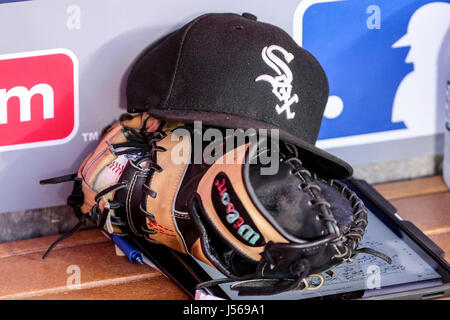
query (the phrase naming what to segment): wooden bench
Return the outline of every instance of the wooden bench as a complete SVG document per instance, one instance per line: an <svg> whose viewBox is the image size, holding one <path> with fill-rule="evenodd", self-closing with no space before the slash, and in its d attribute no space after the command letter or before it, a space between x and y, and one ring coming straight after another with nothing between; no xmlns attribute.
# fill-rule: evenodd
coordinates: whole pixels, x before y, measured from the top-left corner
<svg viewBox="0 0 450 320"><path fill-rule="evenodd" d="M132 264L124 257L116 256L113 243L97 230L87 230L79 233L59 244L45 261L41 259L43 253L58 236L54 236L0 244L0 299L188 299L187 295L172 282L158 271L147 266ZM400 216L413 222L445 251L449 260L450 254L450 192L440 176L378 185L374 187L397 208ZM74 269L79 267L81 279L80 287L70 289L66 284Z"/></svg>

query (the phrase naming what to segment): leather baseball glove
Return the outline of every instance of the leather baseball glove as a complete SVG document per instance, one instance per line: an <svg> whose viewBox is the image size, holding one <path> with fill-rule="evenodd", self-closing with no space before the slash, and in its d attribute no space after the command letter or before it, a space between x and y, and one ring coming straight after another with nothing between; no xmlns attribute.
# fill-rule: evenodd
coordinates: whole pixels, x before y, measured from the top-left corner
<svg viewBox="0 0 450 320"><path fill-rule="evenodd" d="M239 295L268 295L293 290L315 289L323 284L324 278L321 274L334 266L352 259L360 252L372 254L390 262L389 257L368 248L358 248L367 226L367 209L357 195L341 182L320 177L303 166L300 153L295 146L260 136L237 143L233 135L210 144L194 145L196 130L180 123L165 123L144 113L136 116L126 114L118 121L106 129L98 146L84 161L77 174L46 180L41 183L56 183L74 179L74 189L68 200L80 220L80 224L65 236L72 234L89 218L109 234L145 238L149 242L163 245L184 254L188 254L220 271L226 278L200 284L199 288L232 281L231 289L239 291ZM262 156L278 155L276 172L265 174L271 165L262 161ZM211 152L211 156L198 160L198 153L202 154L221 146L224 152Z"/></svg>

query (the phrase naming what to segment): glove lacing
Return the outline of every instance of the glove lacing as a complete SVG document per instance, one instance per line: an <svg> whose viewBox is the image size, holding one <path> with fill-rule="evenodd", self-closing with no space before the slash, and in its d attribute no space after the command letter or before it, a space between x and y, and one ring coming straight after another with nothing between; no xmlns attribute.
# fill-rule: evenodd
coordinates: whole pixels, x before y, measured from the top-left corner
<svg viewBox="0 0 450 320"><path fill-rule="evenodd" d="M157 152L165 152L166 149L156 144L168 135L162 129L166 123L161 123L157 130L150 132L145 131L146 121L139 133L135 129L124 127L124 134L128 140L127 142L115 144L110 144L110 150L115 156L126 155L136 155L140 156L136 160L130 159L129 161L132 166L143 172L148 176L157 172L162 172L163 169L156 163ZM108 233L120 236L125 236L129 234L125 232L114 232L113 228L107 225L126 226L126 222L121 219L107 213L107 211L100 214L106 218ZM98 207L100 199L110 193L127 187L128 181L122 181L105 189L98 193L95 199L98 203L91 209L90 216L93 208ZM156 199L157 193L148 185L144 184L142 191L148 196ZM141 212L153 223L156 221L154 215L144 209L144 204L140 203L139 207ZM124 205L116 200L108 200L109 209L116 209ZM145 229L143 225L142 230L148 234L155 234L157 230L149 229ZM102 228L106 224L101 222L98 227ZM145 163L147 169L143 169L141 165Z"/></svg>
<svg viewBox="0 0 450 320"><path fill-rule="evenodd" d="M98 228L103 228L106 224L109 235L126 236L127 232L114 232L114 226L121 227L127 225L122 219L111 214L111 210L117 209L121 207L123 203L113 200L106 200L104 204L104 210L100 210L100 200L110 193L126 188L128 183L127 181L122 181L99 191L95 198L96 203L86 215L80 209L84 201L84 195L82 191L82 179L77 177L77 173L40 181L40 184L55 184L70 181L74 181L74 186L71 195L68 197L67 204L73 208L75 214L79 220L78 224L55 240L43 255L44 260L58 243L79 231L86 223L88 218L96 224ZM123 133L128 141L122 143L112 144L107 143L112 154L117 157L121 155L131 155L140 156L135 160L129 159L130 164L141 169L141 164L145 162L148 167L146 171L148 174L156 172L161 172L162 168L156 163L156 156L157 152L163 152L167 149L156 145L157 142L165 138L167 134L162 129L165 125L164 121L160 124L157 130L150 132L146 131L147 118L139 130L124 126L122 122L130 118L128 114L124 114L120 118L123 129ZM144 184L143 191L154 199L158 194L148 186ZM141 210L152 222L156 222L154 215L146 211L140 203ZM147 229L146 233L152 234L156 233L156 230Z"/></svg>

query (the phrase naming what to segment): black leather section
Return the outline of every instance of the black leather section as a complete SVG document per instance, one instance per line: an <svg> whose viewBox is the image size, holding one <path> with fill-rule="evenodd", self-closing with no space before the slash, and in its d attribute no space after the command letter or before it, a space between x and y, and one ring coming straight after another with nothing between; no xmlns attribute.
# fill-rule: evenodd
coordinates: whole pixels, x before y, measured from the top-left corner
<svg viewBox="0 0 450 320"><path fill-rule="evenodd" d="M132 233L138 235L144 235L142 228L146 226L146 216L140 209L140 204L143 202L146 195L143 191L143 185L146 181L149 175L149 171L143 170L131 165L130 161L126 166L119 181L122 182L127 182L127 188L119 190L115 193L115 200L119 201L122 205L120 208L115 210L115 214L120 217L123 221L127 221L124 232Z"/></svg>
<svg viewBox="0 0 450 320"><path fill-rule="evenodd" d="M191 248L195 241L199 238L200 234L192 220L191 216L189 213L187 217L182 218L175 216L176 224L180 232L183 236L183 238L188 249L192 249Z"/></svg>
<svg viewBox="0 0 450 320"><path fill-rule="evenodd" d="M309 269L308 274L320 273L330 269L332 267L341 261L335 259L331 259L336 253L335 249L329 245L319 245L301 248L292 244L284 245L280 243L277 243L267 249L273 260L275 268L271 269L268 261L263 258L260 262L257 271L258 275L268 278L289 278L293 279L296 277L295 270L295 264L302 260L308 261Z"/></svg>
<svg viewBox="0 0 450 320"><path fill-rule="evenodd" d="M291 174L292 167L285 162L281 162L280 167L277 173L273 175L261 175L261 165L256 164L250 165L249 172L250 181L256 195L263 206L273 217L280 226L292 235L298 238L307 240L325 236L322 232L325 228L323 222L317 218L319 213L318 207L307 204L312 198L310 194L299 189L299 187L303 182L299 177Z"/></svg>
<svg viewBox="0 0 450 320"><path fill-rule="evenodd" d="M255 289L242 287L242 294L273 294L301 286L302 280L310 274L323 272L355 255L353 244L357 247L359 235L354 236L355 232L363 234L364 221L355 223L355 219L364 218L363 205L358 204L359 199L342 184L331 180L325 181L318 178L301 164L301 159L290 159L284 147L280 150L282 158L278 172L272 175L261 175L262 164L246 164L243 168L243 178L249 194L254 203L260 210L259 214L263 215L290 243L273 243L269 238L259 261L255 262L235 250L205 215L205 209L195 192L201 179L210 166L205 164L192 164L188 167L177 198L175 207L177 211L188 212L190 219L175 218L189 248L200 237L204 254L218 270L228 277L241 280L262 278L267 279L277 279L273 281L261 281L261 288L257 282L248 282L249 286L255 285ZM247 155L252 160L263 153L264 148L258 149L251 146ZM234 181L229 181L227 188L232 189ZM217 197L216 202L222 200Z"/></svg>
<svg viewBox="0 0 450 320"><path fill-rule="evenodd" d="M176 222L181 234L182 234L187 247L190 249L195 241L199 238L200 232L192 220L189 207L189 204L194 195L200 180L209 167L208 165L200 164L191 164L187 169L175 202L175 210L182 212L189 212L189 219L184 219L176 218Z"/></svg>
<svg viewBox="0 0 450 320"><path fill-rule="evenodd" d="M238 278L244 277L249 274L253 275L258 265L239 255L232 247L228 245L226 239L221 238L220 233L216 232L211 224L204 220L204 209L198 197L194 196L190 202L189 207L193 223L194 223L199 233L203 251L208 260L221 272L227 277Z"/></svg>
<svg viewBox="0 0 450 320"><path fill-rule="evenodd" d="M184 212L189 212L189 202L192 198L196 190L201 179L210 166L203 164L190 164L186 172L176 199L175 206L176 210Z"/></svg>
<svg viewBox="0 0 450 320"><path fill-rule="evenodd" d="M316 180L315 183L321 188L321 192L324 198L329 202L331 206L331 210L338 223L338 225L342 233L347 233L350 227L354 222L354 214L351 201L345 197L334 187L320 180Z"/></svg>
<svg viewBox="0 0 450 320"><path fill-rule="evenodd" d="M330 209L335 219L340 230L340 235L346 235L334 239L334 235L330 235L328 240L325 238L317 243L303 244L299 244L271 243L267 246L257 269L257 275L260 277L273 278L288 278L295 279L296 275L296 265L301 261L307 261L309 268L308 274L320 273L326 271L348 259L354 258L358 252L354 250L353 244L358 248L359 240L363 236L365 227L367 223L367 214L363 203L353 192L340 182L330 180L326 181L318 179L313 180L321 189L321 196L327 200L331 205ZM358 221L355 220L357 215Z"/></svg>

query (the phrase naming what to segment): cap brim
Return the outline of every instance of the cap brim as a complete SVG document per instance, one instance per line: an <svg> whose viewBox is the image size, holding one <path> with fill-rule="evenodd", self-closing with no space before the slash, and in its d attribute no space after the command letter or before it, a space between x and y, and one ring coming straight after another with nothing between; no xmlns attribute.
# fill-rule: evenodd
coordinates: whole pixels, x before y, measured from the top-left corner
<svg viewBox="0 0 450 320"><path fill-rule="evenodd" d="M202 121L203 124L220 127L224 127L226 122L226 127L233 128L241 128L246 129L250 128L271 129L279 129L280 137L282 140L295 145L300 148L300 153L299 158L307 168L323 177L337 179L344 179L348 178L352 175L353 171L352 167L347 163L341 159L319 148L284 130L264 122L257 120L229 114L222 113L180 110L168 109L170 110L152 109L148 113L157 118L168 121L177 121L187 123L191 123L195 121Z"/></svg>
<svg viewBox="0 0 450 320"><path fill-rule="evenodd" d="M301 152L299 157L302 161L306 168L308 168L319 175L327 178L340 179L345 179L351 177L353 173L353 169L350 164L339 158L291 134L280 129L280 138L299 147Z"/></svg>

